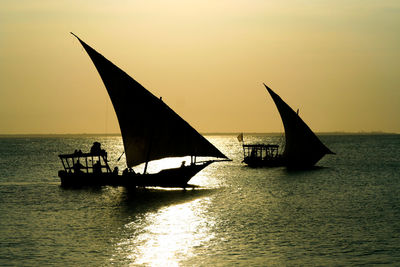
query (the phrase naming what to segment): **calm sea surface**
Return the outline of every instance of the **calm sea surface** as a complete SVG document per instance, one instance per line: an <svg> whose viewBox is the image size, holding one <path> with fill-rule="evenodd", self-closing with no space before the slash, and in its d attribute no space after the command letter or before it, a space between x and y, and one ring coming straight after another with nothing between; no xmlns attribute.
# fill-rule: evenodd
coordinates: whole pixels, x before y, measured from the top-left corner
<svg viewBox="0 0 400 267"><path fill-rule="evenodd" d="M328 155L317 164L323 168L307 171L288 171L284 168L271 168L251 169L242 164L242 150L235 135L205 136L233 161L212 164L189 181L201 187L195 190L154 190L128 191L123 188L106 187L98 189L62 189L56 172L63 166L56 155L72 152L76 149L88 150L94 141L100 141L109 154L110 164L124 168L124 158L119 162L115 162L123 151L121 138L116 136L0 138L0 266L122 266L129 265L160 266L202 266L339 265L354 265L375 264L400 265L400 135L325 135L320 138L336 155ZM182 159L151 163L152 171L165 166L179 166ZM279 138L272 136L245 136L246 142L269 141Z"/></svg>

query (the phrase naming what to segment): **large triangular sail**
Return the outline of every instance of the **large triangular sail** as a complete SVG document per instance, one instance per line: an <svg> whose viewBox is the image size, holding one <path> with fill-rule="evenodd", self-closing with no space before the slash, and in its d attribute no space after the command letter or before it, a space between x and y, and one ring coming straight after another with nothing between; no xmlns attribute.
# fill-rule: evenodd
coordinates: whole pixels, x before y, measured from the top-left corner
<svg viewBox="0 0 400 267"><path fill-rule="evenodd" d="M222 158L228 158L164 103L161 99L156 97L131 77L80 39L80 38L74 35L82 45L91 59L100 75L107 90L115 110L119 123L124 145L128 168L142 163L167 157L194 156L206 156Z"/></svg>
<svg viewBox="0 0 400 267"><path fill-rule="evenodd" d="M325 146L307 125L292 108L288 105L274 92L268 86L264 84L276 105L283 122L285 133L285 149L283 153L283 156L286 162L287 166L302 167L312 166L322 158L326 154L334 154L330 149Z"/></svg>

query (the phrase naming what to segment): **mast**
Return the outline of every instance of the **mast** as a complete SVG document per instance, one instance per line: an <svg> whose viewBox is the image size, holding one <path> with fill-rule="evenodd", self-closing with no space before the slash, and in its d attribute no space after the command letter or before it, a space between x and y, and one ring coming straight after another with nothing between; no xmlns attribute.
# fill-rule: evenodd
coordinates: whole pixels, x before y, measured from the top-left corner
<svg viewBox="0 0 400 267"><path fill-rule="evenodd" d="M143 174L146 174L149 161L150 151L151 151L152 139L152 135L150 138L149 145L146 157L145 165L144 169Z"/></svg>

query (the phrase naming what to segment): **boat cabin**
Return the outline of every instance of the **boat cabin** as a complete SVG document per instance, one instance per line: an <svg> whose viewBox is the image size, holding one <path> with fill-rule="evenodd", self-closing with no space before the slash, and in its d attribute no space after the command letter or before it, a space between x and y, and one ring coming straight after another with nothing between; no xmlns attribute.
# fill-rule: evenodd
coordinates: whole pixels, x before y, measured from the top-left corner
<svg viewBox="0 0 400 267"><path fill-rule="evenodd" d="M259 159L259 160L274 159L279 157L278 151L279 145L265 144L246 144L244 145L243 146L244 154L244 158Z"/></svg>
<svg viewBox="0 0 400 267"><path fill-rule="evenodd" d="M79 151L75 150L75 152L71 154L63 154L59 155L65 171L68 173L76 173L74 174L83 173L112 173L111 169L108 164L107 157L107 152L104 150L94 150L92 146L91 153L83 153L80 149Z"/></svg>

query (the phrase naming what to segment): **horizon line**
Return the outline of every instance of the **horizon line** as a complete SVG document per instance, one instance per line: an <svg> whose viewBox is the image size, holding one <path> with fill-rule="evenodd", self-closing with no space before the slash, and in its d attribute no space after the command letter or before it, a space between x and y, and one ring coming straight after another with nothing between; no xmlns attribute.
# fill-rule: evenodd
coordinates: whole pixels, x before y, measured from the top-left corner
<svg viewBox="0 0 400 267"><path fill-rule="evenodd" d="M1 134L0 132L0 137L50 137L55 136L53 137L70 136L121 136L121 133L13 133ZM315 132L316 134L325 135L396 135L400 134L395 132L373 131L323 131L319 132ZM205 135L234 135L242 133L249 135L281 135L285 133L283 132L237 132L200 132L200 134Z"/></svg>

